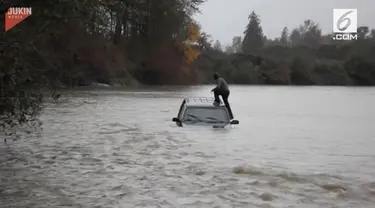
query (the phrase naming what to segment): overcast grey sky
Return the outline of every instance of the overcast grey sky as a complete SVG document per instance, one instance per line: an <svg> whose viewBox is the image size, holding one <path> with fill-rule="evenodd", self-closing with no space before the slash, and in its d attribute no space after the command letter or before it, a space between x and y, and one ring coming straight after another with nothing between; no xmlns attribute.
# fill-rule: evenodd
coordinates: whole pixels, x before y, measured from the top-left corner
<svg viewBox="0 0 375 208"><path fill-rule="evenodd" d="M365 25L375 29L375 0L208 0L205 4L201 6L201 14L196 15L195 19L199 21L202 26L204 31L212 35L214 40L218 40L224 44L230 44L233 36L242 35L248 22L248 15L254 10L260 16L262 29L265 35L270 38L274 38L280 36L283 27L287 26L290 30L297 27L307 19L312 19L320 25L324 33L332 33L332 27L333 23L332 10L335 8L357 8L358 16L358 26Z"/></svg>

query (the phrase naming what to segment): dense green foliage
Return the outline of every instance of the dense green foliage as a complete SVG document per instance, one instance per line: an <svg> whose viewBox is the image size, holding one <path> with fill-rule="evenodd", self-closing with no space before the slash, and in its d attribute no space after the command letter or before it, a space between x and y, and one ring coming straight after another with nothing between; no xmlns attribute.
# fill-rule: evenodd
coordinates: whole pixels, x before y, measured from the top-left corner
<svg viewBox="0 0 375 208"><path fill-rule="evenodd" d="M188 78L194 76L187 69L198 55L198 51L192 45L205 38L200 38L199 25L192 19L192 15L198 11L198 7L204 0L84 0L80 1L68 0L42 0L13 0L4 2L1 8L32 6L32 15L9 31L0 34L1 57L0 62L0 91L1 95L0 110L0 125L6 130L12 130L19 124L34 124L40 112L44 93L54 93L56 89L62 86L70 87L88 85L94 82L98 82L110 84L135 85L140 82L149 83L167 83L172 80L171 84L191 82Z"/></svg>

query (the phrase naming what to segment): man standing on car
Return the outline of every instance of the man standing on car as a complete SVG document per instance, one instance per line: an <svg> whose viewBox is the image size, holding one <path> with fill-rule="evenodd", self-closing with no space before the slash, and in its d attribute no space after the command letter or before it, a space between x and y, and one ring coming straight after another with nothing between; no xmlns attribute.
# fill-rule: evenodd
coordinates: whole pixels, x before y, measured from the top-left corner
<svg viewBox="0 0 375 208"><path fill-rule="evenodd" d="M215 99L214 104L215 106L219 106L221 102L219 97L221 94L221 96L228 111L231 120L232 119L234 118L229 104L228 99L230 93L228 85L226 81L222 78L220 76L218 73L214 73L213 76L214 80L216 81L217 85L215 88L210 91L215 93L214 94Z"/></svg>

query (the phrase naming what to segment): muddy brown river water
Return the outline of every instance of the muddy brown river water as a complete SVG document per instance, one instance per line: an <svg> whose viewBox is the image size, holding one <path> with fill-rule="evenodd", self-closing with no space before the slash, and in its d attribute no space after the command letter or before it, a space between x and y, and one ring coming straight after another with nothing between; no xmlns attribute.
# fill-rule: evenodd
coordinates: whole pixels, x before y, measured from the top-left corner
<svg viewBox="0 0 375 208"><path fill-rule="evenodd" d="M183 98L189 96L210 96L210 85L182 88L166 87L133 91L129 90L96 89L65 92L60 100L47 102L45 110L41 118L44 123L40 138L32 137L19 141L0 145L0 208L102 207L115 208L148 207L195 207L202 207L327 208L340 207L375 208L375 88L315 87L278 87L232 86L230 98L235 117L240 121L239 125L218 129L203 127L193 127L179 128L170 120L175 116Z"/></svg>

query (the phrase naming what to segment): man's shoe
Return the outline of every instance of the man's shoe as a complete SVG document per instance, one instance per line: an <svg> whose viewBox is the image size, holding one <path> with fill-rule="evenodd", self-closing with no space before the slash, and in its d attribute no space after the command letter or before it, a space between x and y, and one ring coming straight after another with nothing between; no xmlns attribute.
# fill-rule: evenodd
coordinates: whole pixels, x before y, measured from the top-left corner
<svg viewBox="0 0 375 208"><path fill-rule="evenodd" d="M220 106L220 103L216 101L212 104L215 106Z"/></svg>

